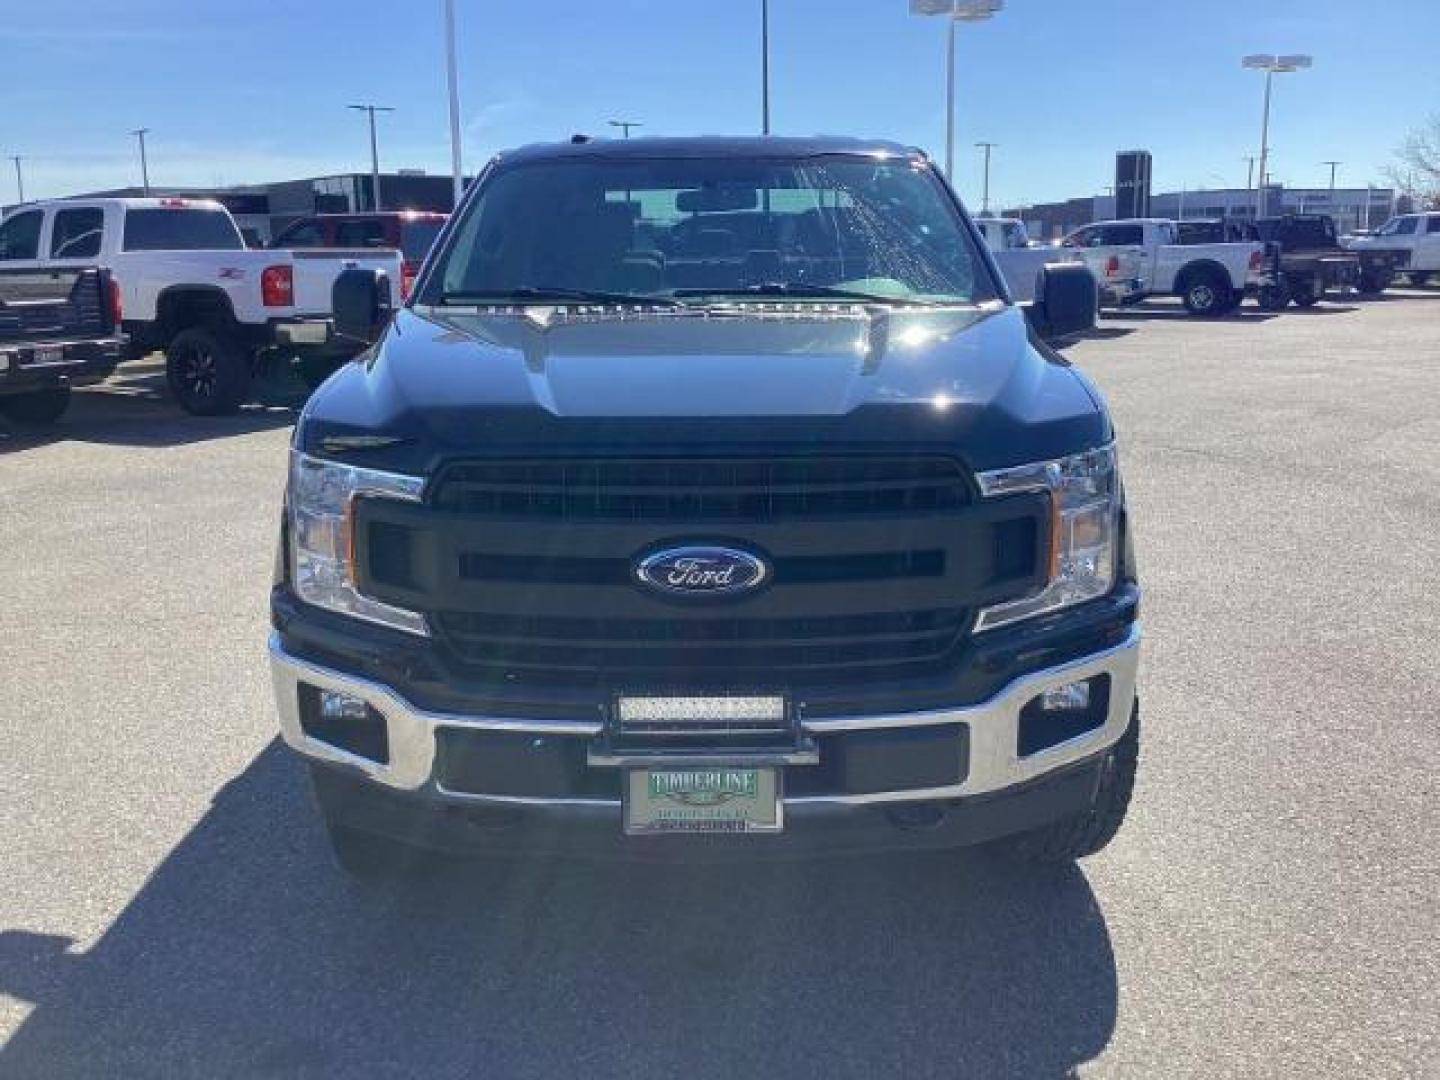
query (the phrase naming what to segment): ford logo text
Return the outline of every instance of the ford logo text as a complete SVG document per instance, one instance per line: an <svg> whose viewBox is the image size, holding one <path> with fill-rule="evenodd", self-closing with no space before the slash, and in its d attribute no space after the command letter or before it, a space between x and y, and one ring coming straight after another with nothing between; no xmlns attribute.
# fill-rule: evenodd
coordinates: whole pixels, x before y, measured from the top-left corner
<svg viewBox="0 0 1440 1080"><path fill-rule="evenodd" d="M654 591L669 595L687 597L715 597L736 595L756 589L768 579L770 572L768 563L756 554L730 547L701 545L691 545L663 549L646 556L636 565L635 572L640 583Z"/></svg>

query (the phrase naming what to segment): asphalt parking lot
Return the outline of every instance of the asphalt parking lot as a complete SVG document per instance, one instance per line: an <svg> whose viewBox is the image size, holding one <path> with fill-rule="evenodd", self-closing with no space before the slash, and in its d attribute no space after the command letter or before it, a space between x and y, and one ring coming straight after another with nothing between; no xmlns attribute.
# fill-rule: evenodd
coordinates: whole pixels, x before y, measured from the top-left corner
<svg viewBox="0 0 1440 1080"><path fill-rule="evenodd" d="M1199 323L1164 303L1127 311L1066 352L1098 378L1117 417L1146 590L1145 745L1132 818L1110 849L1072 870L1036 875L970 853L746 868L559 865L453 865L404 890L356 891L331 863L300 769L278 744L264 656L265 604L293 400L282 386L236 420L189 419L163 398L158 364L131 364L109 385L82 391L64 423L48 437L0 428L0 975L0 1075L17 1076L974 1077L1415 1077L1440 1075L1440 751L1440 290L1394 290L1386 300Z"/></svg>

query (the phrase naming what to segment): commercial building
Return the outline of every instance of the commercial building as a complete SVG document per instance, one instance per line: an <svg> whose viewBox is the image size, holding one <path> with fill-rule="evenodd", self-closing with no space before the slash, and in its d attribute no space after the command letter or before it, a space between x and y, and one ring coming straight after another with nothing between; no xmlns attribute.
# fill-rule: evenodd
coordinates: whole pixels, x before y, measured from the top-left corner
<svg viewBox="0 0 1440 1080"><path fill-rule="evenodd" d="M1325 213L1333 216L1342 231L1377 227L1393 214L1409 212L1409 200L1388 188L1296 188L1272 185L1267 192L1267 213ZM1180 219L1215 218L1249 220L1254 218L1256 195L1254 189L1230 188L1157 193L1149 197L1149 217ZM1116 199L1110 194L1006 209L1003 216L1022 219L1033 239L1056 239L1088 223L1126 215L1116 213Z"/></svg>

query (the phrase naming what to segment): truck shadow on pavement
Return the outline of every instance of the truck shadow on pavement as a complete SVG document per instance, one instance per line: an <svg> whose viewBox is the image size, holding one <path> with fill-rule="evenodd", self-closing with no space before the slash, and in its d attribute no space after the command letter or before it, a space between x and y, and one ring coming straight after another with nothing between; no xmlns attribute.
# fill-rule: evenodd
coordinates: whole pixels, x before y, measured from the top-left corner
<svg viewBox="0 0 1440 1080"><path fill-rule="evenodd" d="M291 425L307 394L299 382L275 376L255 380L254 400L233 417L204 417L188 415L168 396L163 364L145 360L123 364L106 382L74 390L69 410L57 423L44 427L15 425L0 416L0 454L61 442L78 442L145 447L166 447L207 441Z"/></svg>
<svg viewBox="0 0 1440 1080"><path fill-rule="evenodd" d="M1081 871L1027 872L975 854L914 854L849 861L719 867L552 863L456 863L403 886L356 888L331 864L299 764L274 742L217 795L208 813L166 859L93 948L73 953L67 939L13 930L0 935L0 990L35 1006L0 1057L6 1077L250 1076L739 1077L1063 1077L1104 1049L1116 1024L1117 977L1105 920Z"/></svg>

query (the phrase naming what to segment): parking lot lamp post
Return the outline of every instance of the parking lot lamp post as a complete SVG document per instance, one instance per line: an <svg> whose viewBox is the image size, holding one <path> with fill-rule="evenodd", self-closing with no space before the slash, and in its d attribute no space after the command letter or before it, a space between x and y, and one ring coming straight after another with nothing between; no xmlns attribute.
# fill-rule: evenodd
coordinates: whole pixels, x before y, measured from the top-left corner
<svg viewBox="0 0 1440 1080"><path fill-rule="evenodd" d="M150 185L148 177L148 167L145 138L150 129L142 128L130 132L138 138L139 154L142 177L142 191L145 196L150 196Z"/></svg>
<svg viewBox="0 0 1440 1080"><path fill-rule="evenodd" d="M606 122L611 126L622 130L623 138L628 139L632 128L643 126L643 122L612 119Z"/></svg>
<svg viewBox="0 0 1440 1080"><path fill-rule="evenodd" d="M12 155L11 160L14 162L19 203L24 203L25 199L21 166L22 158L20 155Z"/></svg>
<svg viewBox="0 0 1440 1080"><path fill-rule="evenodd" d="M944 15L947 19L946 68L946 120L945 175L953 186L954 144L955 32L956 22L980 22L992 17L1003 8L1003 0L910 0L910 13L920 15Z"/></svg>
<svg viewBox="0 0 1440 1080"><path fill-rule="evenodd" d="M769 33L769 0L761 0L761 55L762 77L762 134L768 136L770 132L770 94Z"/></svg>
<svg viewBox="0 0 1440 1080"><path fill-rule="evenodd" d="M1329 192L1332 202L1333 201L1336 185L1336 173L1338 165L1344 163L1340 161L1327 160L1321 163L1330 167L1329 188Z"/></svg>
<svg viewBox="0 0 1440 1080"><path fill-rule="evenodd" d="M378 158L378 147L375 116L377 112L393 112L395 108L371 104L350 104L348 108L367 113L368 117L372 162L372 210L381 210L380 184Z"/></svg>
<svg viewBox="0 0 1440 1080"><path fill-rule="evenodd" d="M1259 155L1259 173L1260 181L1256 196L1256 219L1263 217L1265 210L1266 161L1268 152L1268 128L1273 74L1278 73L1287 73L1310 68L1314 58L1304 54L1297 54L1276 56L1268 54L1253 54L1242 58L1242 66L1247 69L1261 70L1266 73L1260 150Z"/></svg>
<svg viewBox="0 0 1440 1080"><path fill-rule="evenodd" d="M454 0L445 0L444 10L447 64L447 83L449 103L449 119L452 155L453 193L453 207L458 208L463 192L463 173L456 51Z"/></svg>
<svg viewBox="0 0 1440 1080"><path fill-rule="evenodd" d="M982 141L975 144L977 148L982 148L984 155L983 181L982 192L982 213L988 212L989 208L990 176L990 169L992 150L1000 144Z"/></svg>

